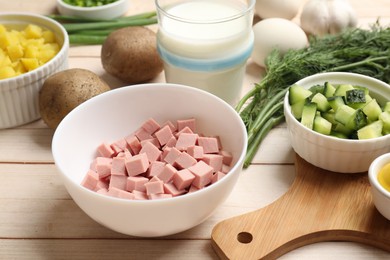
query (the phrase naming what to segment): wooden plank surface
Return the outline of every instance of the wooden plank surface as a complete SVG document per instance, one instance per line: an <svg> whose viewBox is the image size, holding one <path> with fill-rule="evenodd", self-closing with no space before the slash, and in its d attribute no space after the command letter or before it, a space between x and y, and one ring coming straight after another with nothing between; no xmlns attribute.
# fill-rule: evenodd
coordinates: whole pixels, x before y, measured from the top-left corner
<svg viewBox="0 0 390 260"><path fill-rule="evenodd" d="M213 227L223 220L262 208L275 201L288 191L295 177L294 157L284 124L272 131L264 141L251 166L242 172L238 183L230 197L208 220L193 229L172 236L153 239L142 239L123 235L107 229L92 220L80 210L68 194L58 178L50 148L53 131L47 128L43 122L39 120L28 125L0 131L0 259L219 259L211 247L210 237ZM388 252L358 243L342 242L322 242L296 249L279 258L282 259L390 259ZM108 82L113 88L126 85L103 71L100 60L100 46L79 46L70 48L69 57L69 67L90 69ZM359 25L364 26L374 22L380 15L383 22L390 22L390 6L387 0L366 1L362 0L350 0L359 17ZM55 12L55 0L42 0L38 1L24 0L0 0L0 12L13 11L24 11L42 14L49 14ZM249 60L243 93L260 80L263 70ZM154 0L132 0L128 14L150 11L154 8ZM163 82L165 77L161 74L151 82ZM150 26L154 31L157 26Z"/></svg>

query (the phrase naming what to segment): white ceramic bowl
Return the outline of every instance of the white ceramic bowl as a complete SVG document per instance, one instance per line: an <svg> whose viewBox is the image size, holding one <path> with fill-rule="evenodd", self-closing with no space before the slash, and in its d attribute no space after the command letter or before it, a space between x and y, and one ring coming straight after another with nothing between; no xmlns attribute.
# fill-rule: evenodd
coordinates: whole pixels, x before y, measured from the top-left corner
<svg viewBox="0 0 390 260"><path fill-rule="evenodd" d="M375 206L380 213L385 217L390 220L390 192L385 189L379 182L377 177L379 172L386 164L390 163L390 153L387 153L380 156L374 160L370 166L368 171L369 181L371 185L371 191L373 199Z"/></svg>
<svg viewBox="0 0 390 260"><path fill-rule="evenodd" d="M119 0L110 4L94 7L82 7L70 5L66 3L62 0L57 0L57 8L60 14L65 15L74 16L91 19L108 20L112 19L117 18L123 15L128 11L129 7L129 0Z"/></svg>
<svg viewBox="0 0 390 260"><path fill-rule="evenodd" d="M92 218L103 225L118 232L130 235L145 237L153 237L174 234L191 228L203 222L226 198L231 192L241 171L246 150L247 142L246 129L240 117L230 105L210 93L191 87L179 85L160 83L153 84L135 85L112 90L99 95L83 103L68 114L59 125L55 132L52 143L52 152L61 177L69 193L82 210ZM94 156L97 146L104 141L112 142L133 132L146 120L151 117L161 123L167 120L183 119L192 117L196 118L198 132L210 136L219 135L224 149L232 152L234 159L230 172L218 182L198 191L180 196L166 199L141 201L120 199L102 195L84 188L80 184L87 171Z"/></svg>
<svg viewBox="0 0 390 260"><path fill-rule="evenodd" d="M68 35L64 28L57 22L44 16L27 13L0 13L0 24L4 24L6 27L21 30L28 24L35 24L48 29L54 32L60 45L62 46L58 54L45 64L36 69L18 76L0 80L0 129L13 127L28 123L40 118L38 99L39 91L45 79L54 73L68 68L68 58L69 42Z"/></svg>
<svg viewBox="0 0 390 260"><path fill-rule="evenodd" d="M355 173L368 171L369 166L374 159L379 156L390 151L390 135L388 135L377 138L365 140L347 140L321 134L307 128L295 119L291 112L291 108L289 104L288 97L288 91L284 100L284 112L289 133L292 146L295 152L304 159L310 163L321 168L335 172L350 173ZM373 78L358 74L337 72L331 73L323 73L310 76L295 83L309 89L312 85L321 84L327 81L334 84L349 84L358 85L366 87L370 90L371 95L377 99L380 104L390 100L390 86L383 82Z"/></svg>

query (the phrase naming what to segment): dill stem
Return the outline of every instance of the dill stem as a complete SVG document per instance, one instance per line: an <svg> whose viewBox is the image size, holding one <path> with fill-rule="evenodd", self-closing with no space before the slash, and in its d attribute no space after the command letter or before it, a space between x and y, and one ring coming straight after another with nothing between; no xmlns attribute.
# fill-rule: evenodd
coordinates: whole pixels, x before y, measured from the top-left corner
<svg viewBox="0 0 390 260"><path fill-rule="evenodd" d="M329 72L336 71L340 71L353 68L358 67L361 65L368 64L372 62L380 61L389 59L389 56L379 56L381 57L369 58L356 62L347 64L331 68L325 71Z"/></svg>
<svg viewBox="0 0 390 260"><path fill-rule="evenodd" d="M240 112L240 110L241 110L243 106L249 98L250 98L258 91L258 87L254 87L249 91L241 98L239 102L236 106L235 110L238 112Z"/></svg>

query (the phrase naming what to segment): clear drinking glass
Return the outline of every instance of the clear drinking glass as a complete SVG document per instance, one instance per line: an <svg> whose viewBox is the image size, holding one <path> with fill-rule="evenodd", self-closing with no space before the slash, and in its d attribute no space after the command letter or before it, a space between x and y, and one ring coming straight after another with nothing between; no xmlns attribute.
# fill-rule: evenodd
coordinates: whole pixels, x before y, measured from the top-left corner
<svg viewBox="0 0 390 260"><path fill-rule="evenodd" d="M233 106L237 103L241 94L246 63L252 51L254 38L252 29L254 0L155 0L157 11L159 27L157 35L157 49L164 63L165 78L167 82L187 85L205 90L220 97Z"/></svg>

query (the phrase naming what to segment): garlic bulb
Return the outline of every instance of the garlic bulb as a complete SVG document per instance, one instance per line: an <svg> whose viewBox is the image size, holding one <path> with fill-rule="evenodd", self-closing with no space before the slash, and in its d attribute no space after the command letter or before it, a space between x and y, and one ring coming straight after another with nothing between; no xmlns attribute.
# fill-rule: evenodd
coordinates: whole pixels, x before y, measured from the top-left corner
<svg viewBox="0 0 390 260"><path fill-rule="evenodd" d="M307 33L320 36L327 34L336 34L341 32L345 29L349 27L355 27L357 23L356 15L352 7L347 0L309 0L303 7L300 22L302 29Z"/></svg>

